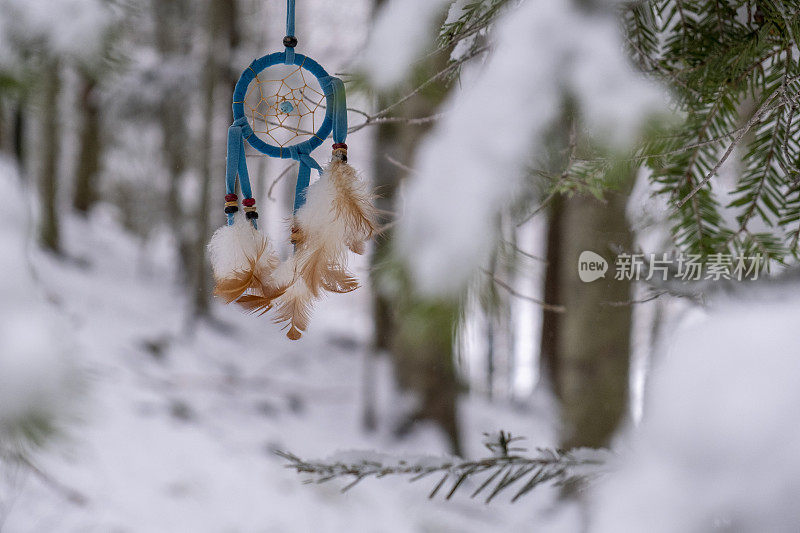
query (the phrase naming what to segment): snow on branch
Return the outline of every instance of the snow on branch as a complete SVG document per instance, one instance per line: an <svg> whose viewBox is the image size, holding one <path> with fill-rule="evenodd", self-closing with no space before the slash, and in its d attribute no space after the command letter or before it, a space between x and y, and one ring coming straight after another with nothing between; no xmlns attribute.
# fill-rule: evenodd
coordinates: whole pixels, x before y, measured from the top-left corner
<svg viewBox="0 0 800 533"><path fill-rule="evenodd" d="M588 483L604 473L612 453L604 449L578 448L567 450L537 448L534 455L525 454L526 449L514 445L522 437L514 437L508 432L486 434L485 446L494 455L476 460L465 460L455 457L435 457L429 456L399 457L368 451L341 452L324 461L304 460L289 452L277 451L278 455L288 461L287 468L294 469L298 473L311 475L304 483L322 483L336 479L345 478L351 480L341 491L347 491L365 478L381 478L392 475L409 476L411 482L431 476L440 477L429 495L429 499L446 491L446 499L452 498L455 493L467 485L475 486L469 497L485 496L485 502L489 503L501 492L514 487L512 503L542 484L549 483L559 485Z"/></svg>

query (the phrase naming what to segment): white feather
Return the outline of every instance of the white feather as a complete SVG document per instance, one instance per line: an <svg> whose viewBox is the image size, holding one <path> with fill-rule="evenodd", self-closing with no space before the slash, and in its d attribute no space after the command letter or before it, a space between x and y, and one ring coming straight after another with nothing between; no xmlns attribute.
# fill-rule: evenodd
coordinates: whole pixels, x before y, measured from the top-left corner
<svg viewBox="0 0 800 533"><path fill-rule="evenodd" d="M250 261L258 257L260 263L271 261L272 253L264 253L259 257L259 253L266 237L253 227L251 223L243 217L237 217L233 225L220 227L216 230L208 244L209 257L215 278L222 279L230 276L234 273L250 269Z"/></svg>
<svg viewBox="0 0 800 533"><path fill-rule="evenodd" d="M347 230L345 221L342 217L338 217L334 205L337 192L327 172L324 172L319 179L307 189L306 202L297 213L297 221L300 227L307 233L307 237L324 244L328 244L332 247L343 242Z"/></svg>

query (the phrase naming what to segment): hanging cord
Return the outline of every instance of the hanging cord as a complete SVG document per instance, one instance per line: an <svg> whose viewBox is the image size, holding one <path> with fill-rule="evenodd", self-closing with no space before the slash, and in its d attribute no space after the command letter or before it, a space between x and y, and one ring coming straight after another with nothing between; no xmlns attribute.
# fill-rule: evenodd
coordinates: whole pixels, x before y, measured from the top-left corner
<svg viewBox="0 0 800 533"><path fill-rule="evenodd" d="M238 119L229 127L227 141L225 210L228 225L233 225L235 213L239 211L238 202L238 197L235 193L236 189L237 177L244 198L242 202L246 218L251 221L253 227L257 229L257 222L258 214L255 207L255 200L252 196L250 181L246 163L244 140L254 134L245 117Z"/></svg>
<svg viewBox="0 0 800 533"><path fill-rule="evenodd" d="M339 78L332 76L319 77L320 85L326 97L333 95L332 115L333 121L332 129L334 142L333 149L334 155L343 160L347 161L346 152L347 147L344 143L347 135L347 123L346 100L344 84ZM294 205L294 214L304 205L306 199L306 191L310 183L310 172L312 167L321 173L323 168L306 152L307 149L302 144L290 147L290 157L300 162L297 178Z"/></svg>
<svg viewBox="0 0 800 533"><path fill-rule="evenodd" d="M333 114L333 126L332 131L334 143L332 147L332 157L347 163L347 144L345 143L347 135L347 110L345 89L344 84L341 79L334 77L330 77L331 88L334 97Z"/></svg>
<svg viewBox="0 0 800 533"><path fill-rule="evenodd" d="M287 0L286 36L283 39L283 43L285 47L285 64L290 65L294 64L295 54L295 48L298 42L295 33L295 0Z"/></svg>

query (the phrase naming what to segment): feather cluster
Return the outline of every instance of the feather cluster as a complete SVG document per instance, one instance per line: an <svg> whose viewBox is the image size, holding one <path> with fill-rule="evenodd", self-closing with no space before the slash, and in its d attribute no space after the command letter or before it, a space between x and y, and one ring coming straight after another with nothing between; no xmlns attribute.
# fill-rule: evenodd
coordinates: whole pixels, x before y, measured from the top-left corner
<svg viewBox="0 0 800 533"><path fill-rule="evenodd" d="M214 294L228 303L235 302L251 312L262 314L271 309L273 300L283 294L286 288L275 283L274 273L279 264L279 259L270 246L267 238L252 226L250 222L240 217L230 226L223 226L214 233L208 245L210 260L216 283Z"/></svg>
<svg viewBox="0 0 800 533"><path fill-rule="evenodd" d="M335 158L324 170L320 178L307 189L305 203L297 212L293 220L291 241L294 245L294 254L280 264L263 236L246 223L252 231L245 231L237 224L217 230L209 245L217 286L215 293L229 303L234 301L252 312L264 313L274 307L274 321L288 325L287 337L298 340L309 324L313 302L325 292L346 293L358 288L358 281L347 269L348 250L362 255L366 248L366 243L375 233L376 210L373 205L374 196L352 167L339 158Z"/></svg>
<svg viewBox="0 0 800 533"><path fill-rule="evenodd" d="M366 241L374 235L376 214L373 204L373 195L364 182L359 179L355 170L343 160L334 158L324 170L319 180L312 184L306 192L306 202L296 214L292 228L292 242L295 246L295 250L279 279L289 283L287 290L276 302L275 320L289 325L287 336L292 339L298 339L307 327L313 301L321 296L323 292L345 293L358 289L358 281L347 269L347 250L359 253L364 253Z"/></svg>

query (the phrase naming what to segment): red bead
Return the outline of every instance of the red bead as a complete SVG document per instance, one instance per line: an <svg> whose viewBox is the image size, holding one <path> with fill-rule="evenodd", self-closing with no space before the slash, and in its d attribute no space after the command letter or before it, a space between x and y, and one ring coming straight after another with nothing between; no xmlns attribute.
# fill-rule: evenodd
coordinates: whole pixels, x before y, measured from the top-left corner
<svg viewBox="0 0 800 533"><path fill-rule="evenodd" d="M251 207L255 205L255 203L256 203L254 198L247 198L242 201L242 204L247 207Z"/></svg>
<svg viewBox="0 0 800 533"><path fill-rule="evenodd" d="M238 200L238 196L235 194L226 194L225 197L225 201L228 202L234 201Z"/></svg>
<svg viewBox="0 0 800 533"><path fill-rule="evenodd" d="M344 143L336 143L332 145L332 149L334 150L339 149L347 149L347 145Z"/></svg>

